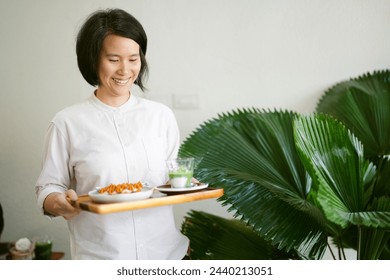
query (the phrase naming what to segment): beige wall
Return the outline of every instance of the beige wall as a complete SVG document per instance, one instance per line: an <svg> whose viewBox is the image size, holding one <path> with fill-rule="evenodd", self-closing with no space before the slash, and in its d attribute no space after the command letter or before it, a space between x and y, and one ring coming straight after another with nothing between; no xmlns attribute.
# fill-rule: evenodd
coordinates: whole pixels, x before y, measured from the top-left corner
<svg viewBox="0 0 390 280"><path fill-rule="evenodd" d="M50 221L41 216L36 206L34 190L34 183L39 173L44 132L55 112L88 96L93 90L82 79L77 68L74 48L77 30L86 15L97 8L116 7L124 8L138 18L146 29L149 39L147 58L151 68L146 97L166 103L174 109L184 139L202 122L223 112L242 107L275 108L287 109L305 113L312 113L320 95L329 87L340 81L370 71L388 68L390 64L390 38L388 30L390 19L390 0L242 0L195 0L191 1L169 0L118 0L114 1L78 0L58 1L50 0L0 0L0 130L0 201L3 206L6 221L2 241L10 241L24 236L31 237L45 233L53 237L55 250L64 251L69 259L68 238L66 224L62 219ZM178 226L188 209L199 209L224 216L231 216L214 200L175 206ZM197 107L188 109L177 107L177 99L185 104L188 99L195 100Z"/></svg>

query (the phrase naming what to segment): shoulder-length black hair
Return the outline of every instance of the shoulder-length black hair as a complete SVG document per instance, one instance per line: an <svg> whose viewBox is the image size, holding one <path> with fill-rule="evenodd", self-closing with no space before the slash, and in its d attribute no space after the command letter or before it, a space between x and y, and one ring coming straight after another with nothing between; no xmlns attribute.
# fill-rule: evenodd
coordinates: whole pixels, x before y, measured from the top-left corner
<svg viewBox="0 0 390 280"><path fill-rule="evenodd" d="M140 22L133 16L121 9L109 9L105 10L99 10L91 14L82 26L77 37L76 50L78 66L85 80L92 86L98 86L99 82L98 71L98 66L100 57L100 53L103 41L108 35L113 34L134 40L140 47L141 68L137 79L135 82L143 91L145 88L143 83L148 73L148 66L145 57L147 46L147 36Z"/></svg>

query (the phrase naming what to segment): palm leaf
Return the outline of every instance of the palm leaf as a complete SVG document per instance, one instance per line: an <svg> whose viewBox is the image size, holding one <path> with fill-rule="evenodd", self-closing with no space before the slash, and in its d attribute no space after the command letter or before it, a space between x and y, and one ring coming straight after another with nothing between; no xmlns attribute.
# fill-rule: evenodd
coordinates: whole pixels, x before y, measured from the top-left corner
<svg viewBox="0 0 390 280"><path fill-rule="evenodd" d="M182 226L182 232L191 239L190 247L191 249L190 253L191 259L203 259L226 260L232 259L241 260L260 259L267 260L286 259L297 258L293 254L289 254L279 250L263 239L250 227L236 219L227 219L203 212L199 211L192 211L186 216Z"/></svg>
<svg viewBox="0 0 390 280"><path fill-rule="evenodd" d="M358 140L343 124L327 115L317 115L309 117L297 117L294 123L295 131L296 145L303 162L316 182L316 197L327 218L345 229L356 225L359 236L358 244L354 247L359 250L359 259L377 259L388 240L388 232L390 228L390 200L387 196L377 199L372 197L374 180L376 168L373 164L365 159L364 155L363 146Z"/></svg>
<svg viewBox="0 0 390 280"><path fill-rule="evenodd" d="M363 144L365 148L365 155L369 158L375 158L380 155L386 155L390 154L390 123L390 70L378 71L360 76L337 84L326 91L319 101L317 105L316 111L334 116L345 124Z"/></svg>
<svg viewBox="0 0 390 280"><path fill-rule="evenodd" d="M373 191L373 197L389 196L390 192L390 158L386 156L387 157L378 157L372 160L377 165L377 170L376 179Z"/></svg>
<svg viewBox="0 0 390 280"><path fill-rule="evenodd" d="M377 227L390 228L390 212L387 212L387 203L385 199L381 200L384 212L378 211L366 211L372 189L370 183L373 179L375 174L375 166L364 158L362 145L341 123L325 115L317 115L317 116L297 118L295 122L297 147L308 170L313 170L312 176L318 183L318 194L317 198L322 207L327 218L345 228L351 223L357 225L362 225L372 227Z"/></svg>
<svg viewBox="0 0 390 280"><path fill-rule="evenodd" d="M307 196L310 190L312 182L300 160L295 148L292 127L292 120L296 114L289 112L265 111L253 110L243 110L221 115L217 118L203 124L185 140L179 152L181 156L194 156L198 162L195 172L197 178L212 185L224 188L224 195L220 201L230 206L229 211L234 211L235 215L252 226L257 233L279 248L288 251L296 251L304 258L320 258L323 254L327 243L326 220L321 212L310 200Z"/></svg>
<svg viewBox="0 0 390 280"><path fill-rule="evenodd" d="M374 201L381 201L389 199L390 189L390 162L389 158L390 142L388 141L390 134L390 71L386 70L365 74L359 77L342 82L329 89L321 98L317 106L317 111L331 115L342 121L357 137L363 143L366 157L370 159L376 166L377 170L373 186L371 198ZM375 248L370 242L380 243L381 238L374 239L376 235L372 232L366 233L364 229L354 228L354 230L366 240L366 246L362 245L360 249L364 252L362 255L367 255L375 258L378 254L367 248ZM374 203L368 206L368 210L373 211L377 210L385 215L385 220L389 210L384 208L377 209L378 204ZM389 259L388 240L386 245L381 244L383 254L379 258ZM382 240L386 240L385 236Z"/></svg>

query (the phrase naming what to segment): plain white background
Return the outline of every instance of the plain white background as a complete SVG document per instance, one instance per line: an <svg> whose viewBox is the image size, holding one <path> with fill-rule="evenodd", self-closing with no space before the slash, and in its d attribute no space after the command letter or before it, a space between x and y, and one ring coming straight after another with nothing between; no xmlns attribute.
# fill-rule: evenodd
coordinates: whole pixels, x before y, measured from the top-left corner
<svg viewBox="0 0 390 280"><path fill-rule="evenodd" d="M146 94L134 89L134 93L165 103L173 108L179 124L183 140L203 122L224 112L247 107L287 110L308 114L314 112L317 101L326 89L341 81L369 72L388 68L390 63L390 38L388 28L390 20L390 0L242 0L181 0L113 0L107 1L79 0L0 0L0 130L0 201L4 208L5 228L0 240L8 241L45 234L52 236L55 250L66 252L65 258L69 258L69 245L66 224L63 219L47 220L41 215L36 205L34 185L40 170L44 134L51 119L56 112L89 96L93 90L82 78L77 67L75 52L75 40L78 29L87 15L98 8L116 7L125 9L139 19L148 34L149 41L147 56L150 67L150 75ZM191 209L198 209L226 217L232 216L218 201L208 200L175 206L176 219L179 227L184 215Z"/></svg>

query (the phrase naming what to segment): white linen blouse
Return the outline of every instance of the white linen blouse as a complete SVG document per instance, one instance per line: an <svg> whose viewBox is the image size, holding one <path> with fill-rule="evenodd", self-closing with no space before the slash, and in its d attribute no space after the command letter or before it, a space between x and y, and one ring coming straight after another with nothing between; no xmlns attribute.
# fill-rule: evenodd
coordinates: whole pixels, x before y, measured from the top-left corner
<svg viewBox="0 0 390 280"><path fill-rule="evenodd" d="M132 183L140 181L156 186L164 184L168 180L165 161L177 156L180 143L178 126L173 113L167 106L132 95L126 103L119 107L107 106L94 95L80 103L69 107L56 114L49 127L45 139L43 164L41 173L36 184L37 204L42 210L44 200L51 192L64 192L69 188L74 189L78 195L86 194L97 187L128 182ZM189 241L176 227L171 206L159 207L101 215L84 211L68 222L72 259L182 259L188 248Z"/></svg>

